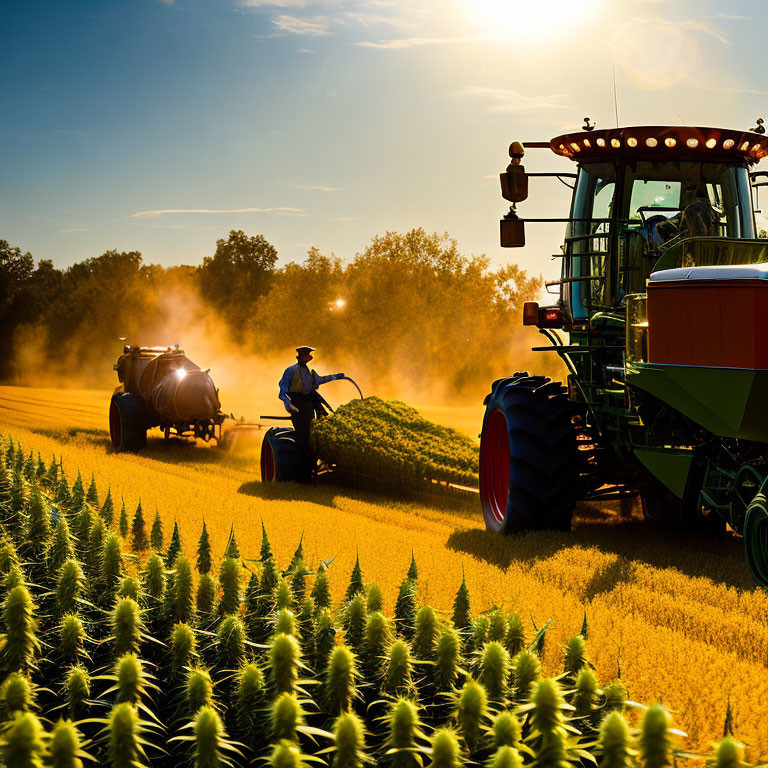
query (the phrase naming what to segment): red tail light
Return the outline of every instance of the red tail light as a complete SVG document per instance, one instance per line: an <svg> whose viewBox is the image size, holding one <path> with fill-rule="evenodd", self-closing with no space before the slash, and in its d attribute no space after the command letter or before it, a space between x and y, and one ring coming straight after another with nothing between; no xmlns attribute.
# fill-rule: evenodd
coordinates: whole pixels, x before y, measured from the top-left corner
<svg viewBox="0 0 768 768"><path fill-rule="evenodd" d="M537 325L539 317L539 306L537 302L525 302L523 309L523 325Z"/></svg>
<svg viewBox="0 0 768 768"><path fill-rule="evenodd" d="M564 324L564 316L561 307L548 307L540 308L537 302L525 302L523 309L523 325L533 325L542 328L562 328Z"/></svg>

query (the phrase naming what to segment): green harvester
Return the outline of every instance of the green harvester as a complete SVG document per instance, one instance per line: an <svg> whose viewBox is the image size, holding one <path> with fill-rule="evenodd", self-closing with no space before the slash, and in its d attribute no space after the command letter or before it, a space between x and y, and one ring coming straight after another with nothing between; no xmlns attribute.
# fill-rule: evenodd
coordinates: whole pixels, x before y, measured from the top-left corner
<svg viewBox="0 0 768 768"><path fill-rule="evenodd" d="M480 451L480 493L487 529L504 533L542 529L570 529L575 503L584 499L640 497L645 517L676 527L725 531L727 527L743 537L749 566L757 584L768 586L768 241L755 224L759 187L768 185L768 174L753 169L768 153L768 139L761 119L751 132L697 127L632 127L598 130L586 119L584 129L543 142L512 143L508 169L500 175L503 197L512 204L500 227L502 247L524 246L526 222L563 222L566 232L560 255L562 277L546 286L558 298L549 306L526 302L522 323L537 327L549 343L535 350L559 356L569 372L565 384L521 372L494 382L486 399ZM531 177L553 177L573 188L570 215L555 219L523 219L515 206L526 199ZM527 173L522 163L525 149L547 149L576 163L575 172Z"/></svg>

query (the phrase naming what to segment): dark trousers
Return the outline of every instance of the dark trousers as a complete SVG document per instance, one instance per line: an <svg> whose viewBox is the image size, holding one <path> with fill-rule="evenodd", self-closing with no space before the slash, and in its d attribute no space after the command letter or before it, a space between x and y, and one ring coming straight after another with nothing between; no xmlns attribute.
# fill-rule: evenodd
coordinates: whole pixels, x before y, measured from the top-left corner
<svg viewBox="0 0 768 768"><path fill-rule="evenodd" d="M314 461L309 442L310 424L315 415L314 394L305 395L301 393L288 393L291 404L297 408L298 412L291 412L291 419L298 443L301 447L305 462L304 480L311 478Z"/></svg>

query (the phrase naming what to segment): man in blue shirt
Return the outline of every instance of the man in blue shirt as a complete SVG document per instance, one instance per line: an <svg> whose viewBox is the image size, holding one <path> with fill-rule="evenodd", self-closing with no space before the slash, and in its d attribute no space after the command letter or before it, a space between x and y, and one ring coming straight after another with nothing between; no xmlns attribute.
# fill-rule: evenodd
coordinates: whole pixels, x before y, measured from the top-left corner
<svg viewBox="0 0 768 768"><path fill-rule="evenodd" d="M306 345L296 348L298 362L288 367L285 371L279 383L279 397L283 402L286 410L290 415L298 441L308 459L308 465L312 464L309 446L310 425L320 405L320 400L317 390L320 385L344 377L343 372L326 376L320 376L313 370L309 371L308 364L313 358L312 353L315 349Z"/></svg>

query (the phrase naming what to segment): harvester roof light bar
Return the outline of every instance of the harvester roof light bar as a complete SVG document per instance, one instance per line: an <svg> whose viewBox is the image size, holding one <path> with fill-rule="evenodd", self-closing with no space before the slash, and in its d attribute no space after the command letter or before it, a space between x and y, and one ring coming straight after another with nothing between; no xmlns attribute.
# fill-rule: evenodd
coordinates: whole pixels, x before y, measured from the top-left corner
<svg viewBox="0 0 768 768"><path fill-rule="evenodd" d="M676 158L688 156L696 159L706 153L707 158L731 162L740 155L743 162L752 165L768 155L768 136L753 133L714 128L694 127L648 127L621 128L590 132L588 138L582 133L567 134L553 138L549 145L556 154L571 158L578 155L580 160L596 159L610 155L627 153L651 159L662 159L674 148Z"/></svg>

